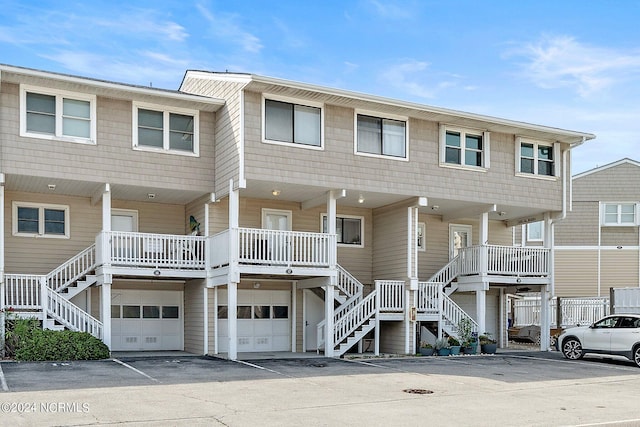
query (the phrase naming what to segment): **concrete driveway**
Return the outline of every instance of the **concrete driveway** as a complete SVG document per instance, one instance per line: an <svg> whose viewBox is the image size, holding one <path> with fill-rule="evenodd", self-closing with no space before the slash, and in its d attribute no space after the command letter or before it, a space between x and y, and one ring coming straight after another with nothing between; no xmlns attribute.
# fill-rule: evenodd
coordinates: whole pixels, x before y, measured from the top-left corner
<svg viewBox="0 0 640 427"><path fill-rule="evenodd" d="M346 360L317 358L236 362L204 357L121 358L116 360L66 363L25 363L5 362L1 363L4 393L0 393L1 425L11 425L249 425L433 425L437 424L508 425L640 425L640 370L631 363L596 359L573 362L564 360L559 353L509 353L491 356L388 358Z"/></svg>

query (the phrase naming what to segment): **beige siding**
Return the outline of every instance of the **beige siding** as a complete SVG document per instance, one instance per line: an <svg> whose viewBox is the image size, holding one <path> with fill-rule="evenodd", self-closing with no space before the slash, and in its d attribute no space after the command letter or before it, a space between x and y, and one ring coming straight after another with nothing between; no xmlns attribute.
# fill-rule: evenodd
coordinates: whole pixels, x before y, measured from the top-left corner
<svg viewBox="0 0 640 427"><path fill-rule="evenodd" d="M599 171L574 179L573 184L573 197L574 201L615 201L620 202L640 200L640 167L632 164L624 163L619 165Z"/></svg>
<svg viewBox="0 0 640 427"><path fill-rule="evenodd" d="M420 280L427 280L449 262L449 227L447 223L443 223L440 216L430 215L419 215L419 222L425 222L426 230L426 251L419 253L419 259L418 274Z"/></svg>
<svg viewBox="0 0 640 427"><path fill-rule="evenodd" d="M566 297L598 296L597 278L598 276L598 255L596 250L555 250L555 296Z"/></svg>
<svg viewBox="0 0 640 427"><path fill-rule="evenodd" d="M247 92L245 98L245 146L247 179L252 179L303 184L310 182L330 188L343 188L374 192L383 187L389 193L409 195L427 195L431 197L472 201L484 203L488 200L499 204L523 206L545 210L561 210L561 180L550 181L514 176L515 166L515 139L513 135L495 133L491 135L491 168L485 173L439 166L438 123L415 119L409 119L409 162L354 155L354 109L327 104L324 109L325 123L325 145L323 150L312 150L298 147L263 143L261 134L262 106L260 93Z"/></svg>
<svg viewBox="0 0 640 427"><path fill-rule="evenodd" d="M2 171L6 174L28 175L52 178L81 180L90 182L147 186L154 188L160 187L181 190L191 190L212 191L214 180L214 113L200 112L200 157L132 150L132 101L97 97L97 145L92 145L24 137L19 137L19 85L2 83L2 127L0 131L2 138Z"/></svg>
<svg viewBox="0 0 640 427"><path fill-rule="evenodd" d="M594 246L598 244L599 215L599 205L597 201L574 201L572 211L568 213L566 218L556 224L554 232L555 246L579 246L581 245Z"/></svg>
<svg viewBox="0 0 640 427"><path fill-rule="evenodd" d="M374 215L375 226L374 231L373 275L376 280L405 280L408 276L407 266L408 248L408 218L407 207L403 208L384 208L375 210Z"/></svg>
<svg viewBox="0 0 640 427"><path fill-rule="evenodd" d="M380 323L380 352L394 354L405 354L405 322L401 321L384 321Z"/></svg>
<svg viewBox="0 0 640 427"><path fill-rule="evenodd" d="M221 196L228 194L228 183L231 178L237 183L239 178L240 168L241 100L243 83L217 82L206 79L187 78L183 82L181 90L185 92L225 99L225 105L216 113L215 132L216 137L215 154L215 159L216 181L215 192ZM251 122L249 118L245 117L246 122Z"/></svg>
<svg viewBox="0 0 640 427"><path fill-rule="evenodd" d="M608 295L608 289L612 287L639 287L639 254L638 250L614 250L603 250L601 253L601 294L604 296Z"/></svg>
<svg viewBox="0 0 640 427"><path fill-rule="evenodd" d="M626 247L632 246L637 247L640 243L639 227L602 227L601 232L601 246Z"/></svg>
<svg viewBox="0 0 640 427"><path fill-rule="evenodd" d="M187 283L184 288L184 350L191 353L198 354L204 354L204 300L203 289L205 289L205 282L201 280L192 280Z"/></svg>
<svg viewBox="0 0 640 427"><path fill-rule="evenodd" d="M5 264L7 273L44 274L49 272L66 260L72 257L95 242L96 235L100 232L102 224L102 208L100 204L93 206L89 198L33 193L6 192L5 197ZM12 235L12 226L13 216L12 205L14 201L19 202L39 203L69 206L70 228L70 239L24 237ZM185 234L186 228L184 206L143 202L132 202L115 200L111 203L113 208L138 210L139 231L149 233Z"/></svg>

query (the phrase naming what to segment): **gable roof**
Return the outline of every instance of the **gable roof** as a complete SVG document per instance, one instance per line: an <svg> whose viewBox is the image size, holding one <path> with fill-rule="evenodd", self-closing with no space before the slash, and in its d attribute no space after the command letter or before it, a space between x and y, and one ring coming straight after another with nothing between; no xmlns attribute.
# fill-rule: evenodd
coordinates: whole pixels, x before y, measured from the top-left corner
<svg viewBox="0 0 640 427"><path fill-rule="evenodd" d="M351 91L276 78L244 73L215 72L196 70L187 70L183 79L183 83L189 77L222 81L228 81L244 83L244 89L323 102L364 110L368 104L377 111L406 116L458 126L511 134L544 140L564 142L576 146L595 138L595 134L568 130L478 114L460 111Z"/></svg>
<svg viewBox="0 0 640 427"><path fill-rule="evenodd" d="M629 164L640 168L640 162L634 160L629 158L624 158L617 161L601 166L592 169L575 175L571 179L576 179L596 173L608 169L619 166L623 164Z"/></svg>

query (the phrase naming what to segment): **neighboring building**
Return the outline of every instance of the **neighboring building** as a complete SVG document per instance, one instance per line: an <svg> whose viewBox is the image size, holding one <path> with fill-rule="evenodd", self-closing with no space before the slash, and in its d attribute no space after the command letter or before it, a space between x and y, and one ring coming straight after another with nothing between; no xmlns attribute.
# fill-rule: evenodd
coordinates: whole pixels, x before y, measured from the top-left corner
<svg viewBox="0 0 640 427"><path fill-rule="evenodd" d="M559 221L555 227L555 294L561 297L574 297L609 296L610 288L640 287L640 162L626 158L576 175L572 178L573 207L564 221Z"/></svg>
<svg viewBox="0 0 640 427"><path fill-rule="evenodd" d="M0 236L0 270L5 306L41 316L44 326L86 330L104 340L112 350L179 350L237 358L240 351L323 351L330 356L340 355L355 345L385 352L414 353L420 324L455 335L455 323L470 315L478 332L490 332L504 340L506 327L505 296L523 286L547 298L552 281L550 238L539 248L512 246L512 226L543 220L545 236L552 236L553 224L569 208L570 150L594 135L432 107L364 94L253 75L187 71L179 91L162 90L0 65L0 201L5 225Z"/></svg>

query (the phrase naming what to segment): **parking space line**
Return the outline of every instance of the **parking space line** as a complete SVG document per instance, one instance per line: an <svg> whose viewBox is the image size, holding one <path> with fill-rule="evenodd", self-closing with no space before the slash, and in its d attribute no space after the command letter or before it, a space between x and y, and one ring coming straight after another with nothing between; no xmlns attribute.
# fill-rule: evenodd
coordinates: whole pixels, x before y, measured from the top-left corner
<svg viewBox="0 0 640 427"><path fill-rule="evenodd" d="M1 365L0 366L0 384L2 388L3 391L8 392L9 390Z"/></svg>
<svg viewBox="0 0 640 427"><path fill-rule="evenodd" d="M613 421L608 421L596 423L573 425L573 427L586 427L601 426L605 426L610 425L608 426L619 425L637 425L640 420L640 419L636 418L636 419L619 420Z"/></svg>
<svg viewBox="0 0 640 427"><path fill-rule="evenodd" d="M274 370L261 366L248 362L240 360L235 360L235 362L251 367L270 372L279 375L290 378L295 378L293 377Z"/></svg>
<svg viewBox="0 0 640 427"><path fill-rule="evenodd" d="M115 358L111 359L117 363L132 370L137 373L151 380L159 383L160 381L150 376L145 373L126 363Z"/></svg>

